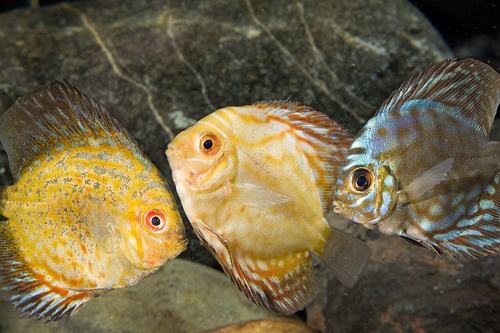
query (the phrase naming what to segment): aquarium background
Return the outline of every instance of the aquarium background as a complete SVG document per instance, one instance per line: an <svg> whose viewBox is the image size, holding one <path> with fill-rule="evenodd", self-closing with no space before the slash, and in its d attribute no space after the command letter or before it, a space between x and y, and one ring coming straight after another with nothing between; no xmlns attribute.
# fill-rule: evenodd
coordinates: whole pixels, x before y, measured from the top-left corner
<svg viewBox="0 0 500 333"><path fill-rule="evenodd" d="M40 0L40 8L32 8L27 1L1 1L0 9L0 113L33 88L66 79L102 105L127 128L174 188L164 151L171 138L157 122L152 108L156 109L174 135L212 111L225 106L250 104L263 99L292 99L325 112L355 134L362 124L349 113L354 110L360 118L367 119L390 93L414 73L429 65L454 56L461 58L472 57L486 62L500 71L500 34L497 26L500 6L491 1L354 1L349 5L340 1L250 1L260 26L249 15L245 1L103 1L71 2L69 6ZM198 332L238 323L224 332L254 332L258 324L266 332L493 332L500 330L500 257L496 255L473 261L456 263L439 258L429 251L415 247L399 238L383 236L329 213L331 223L366 241L375 250L372 260L354 289L343 288L319 262L317 268L320 292L316 300L303 311L285 321L283 317L259 308L246 299L220 270L216 260L202 247L186 219L186 227L190 242L188 250L161 270L132 288L112 292L93 300L75 316L41 326L40 322L17 319L11 305L0 304L0 332ZM101 35L121 73L117 73L81 20L84 15ZM301 16L309 23L310 33L324 57L324 63L317 58L302 27ZM5 153L0 149L0 180L4 185L11 182ZM159 22L160 12L171 7L175 23L168 34L166 22ZM491 137L500 141L500 131L496 122ZM267 26L279 45L261 27ZM205 80L203 85L195 77L195 71ZM180 53L189 64L179 59Z"/></svg>

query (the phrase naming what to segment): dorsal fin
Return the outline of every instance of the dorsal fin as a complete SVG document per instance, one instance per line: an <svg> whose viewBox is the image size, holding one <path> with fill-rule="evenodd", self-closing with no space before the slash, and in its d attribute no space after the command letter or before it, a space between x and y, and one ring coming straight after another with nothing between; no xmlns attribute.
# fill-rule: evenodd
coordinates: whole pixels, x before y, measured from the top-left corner
<svg viewBox="0 0 500 333"><path fill-rule="evenodd" d="M377 111L376 115L385 114L401 108L404 103L414 100L424 100L439 103L451 110L459 116L463 118L488 137L500 100L500 75L485 63L472 59L466 59L461 61L447 60L435 65L428 67L421 72L416 74L404 83L385 101Z"/></svg>
<svg viewBox="0 0 500 333"><path fill-rule="evenodd" d="M52 149L57 148L61 150L71 145L76 147L80 141L88 144L88 137L94 138L97 146L105 141L112 146L118 142L126 142L129 147L131 142L137 146L129 133L120 126L101 106L68 83L57 82L56 85L33 90L23 97L19 98L5 113L0 116L0 139L9 157L10 167L15 180L17 180L24 169L30 166L40 155L49 153Z"/></svg>
<svg viewBox="0 0 500 333"><path fill-rule="evenodd" d="M264 109L271 109L269 115L282 118L294 127L296 133L300 133L299 145L301 145L306 155L313 152L319 156L319 165L312 163L313 173L322 207L323 215L332 209L335 186L338 175L338 171L344 159L345 155L353 140L353 136L325 114L317 111L311 107L288 101L263 101L253 105L254 107ZM308 159L314 158L308 155Z"/></svg>

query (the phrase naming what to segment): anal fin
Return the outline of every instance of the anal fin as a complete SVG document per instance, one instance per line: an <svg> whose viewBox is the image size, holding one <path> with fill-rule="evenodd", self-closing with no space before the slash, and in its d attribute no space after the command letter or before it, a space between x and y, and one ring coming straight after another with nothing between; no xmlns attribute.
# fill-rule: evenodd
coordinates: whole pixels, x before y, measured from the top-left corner
<svg viewBox="0 0 500 333"><path fill-rule="evenodd" d="M244 294L255 303L276 312L286 314L292 314L304 308L313 299L317 292L311 255L308 251L287 254L281 257L269 258L256 258L250 253L241 253L236 249L231 249L224 238L201 221L194 221L193 226L202 242L218 260L225 272Z"/></svg>
<svg viewBox="0 0 500 333"><path fill-rule="evenodd" d="M371 248L362 241L334 227L330 227L329 234L322 252L318 254L321 260L326 263L337 279L345 286L351 288L355 285L359 275L367 264L372 252Z"/></svg>
<svg viewBox="0 0 500 333"><path fill-rule="evenodd" d="M231 275L234 282L253 302L273 311L284 314L290 315L302 309L313 300L317 292L317 286L314 274L314 269L310 252L306 251L305 252L291 253L281 257L273 258L256 258L248 254L234 257L235 266Z"/></svg>

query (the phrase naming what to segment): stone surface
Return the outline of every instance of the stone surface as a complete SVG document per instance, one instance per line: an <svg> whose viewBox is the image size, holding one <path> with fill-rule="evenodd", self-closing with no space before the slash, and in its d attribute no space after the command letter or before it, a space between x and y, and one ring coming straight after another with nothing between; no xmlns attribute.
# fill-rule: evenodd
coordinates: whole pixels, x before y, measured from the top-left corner
<svg viewBox="0 0 500 333"><path fill-rule="evenodd" d="M315 332L303 322L295 319L281 318L268 318L270 319L257 320L239 323L211 330L205 331L199 333L272 333L313 333Z"/></svg>
<svg viewBox="0 0 500 333"><path fill-rule="evenodd" d="M17 318L17 312L9 311L13 305L0 303L0 333L23 332L27 333L60 332L138 332L167 332L171 333L184 332L196 332L244 321L277 317L277 315L254 304L241 293L224 274L212 268L188 260L176 259L166 265L158 272L133 287L113 291L92 300L76 314L56 322L50 322L45 325L33 319L23 320Z"/></svg>
<svg viewBox="0 0 500 333"><path fill-rule="evenodd" d="M429 250L411 244L400 237L383 235L347 220L331 212L328 217L330 223L366 241L373 250L371 259L356 285L352 289L344 288L328 271L323 276L323 289L316 301L307 308L309 322L311 326L326 332L427 332L500 332L500 301L499 297L500 279L500 255L493 255L476 260L458 262L442 259Z"/></svg>
<svg viewBox="0 0 500 333"><path fill-rule="evenodd" d="M244 105L267 99L291 99L325 112L340 123L355 132L389 94L413 73L428 65L453 56L446 44L421 12L409 2L402 0L375 1L371 0L330 1L266 0L172 0L115 0L94 2L62 4L34 9L20 9L0 14L0 114L31 89L65 79L101 104L129 130L140 146L173 185L164 151L174 135L216 109L232 105ZM217 261L201 246L190 226L186 229L192 241L184 256L214 266ZM6 167L6 156L0 154L0 167ZM0 182L9 178L0 172Z"/></svg>

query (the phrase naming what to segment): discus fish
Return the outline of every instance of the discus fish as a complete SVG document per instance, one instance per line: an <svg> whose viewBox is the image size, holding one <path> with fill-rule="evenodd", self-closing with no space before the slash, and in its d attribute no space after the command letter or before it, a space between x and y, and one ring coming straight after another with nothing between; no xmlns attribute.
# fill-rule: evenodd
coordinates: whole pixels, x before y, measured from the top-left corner
<svg viewBox="0 0 500 333"><path fill-rule="evenodd" d="M166 152L173 174L173 178L184 209L199 238L217 259L228 276L255 303L278 312L291 314L305 307L317 293L310 251L318 254L329 266L340 281L347 286L352 286L369 258L371 250L365 243L339 230L330 227L323 215L331 209L338 168L353 137L325 115L299 103L282 102L263 102L248 106L224 108L214 112L180 134L170 143Z"/></svg>
<svg viewBox="0 0 500 333"><path fill-rule="evenodd" d="M500 187L499 183L500 159L500 143L488 141L490 131L500 100L500 75L487 65L479 61L469 59L460 61L447 60L430 67L409 79L384 102L375 115L357 135L346 156L336 187L335 211L371 229L375 229L385 234L402 236L428 248L447 258L460 259L474 258L498 252L500 248Z"/></svg>
<svg viewBox="0 0 500 333"><path fill-rule="evenodd" d="M161 266L184 250L186 246L183 224L175 202L166 182L158 170L140 150L130 134L98 104L67 83L58 83L54 86L36 89L20 99L0 117L0 139L7 153L15 184L0 188L0 214L9 220L0 222L0 294L6 302L12 302L21 309L20 318L36 317L54 321L75 313L92 298L114 289L131 286L153 273Z"/></svg>

